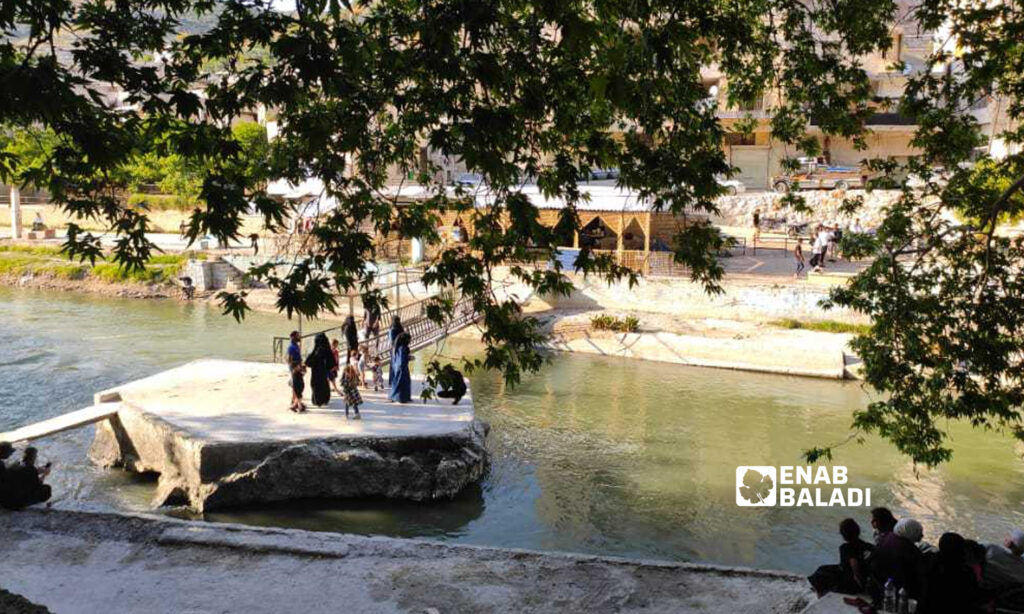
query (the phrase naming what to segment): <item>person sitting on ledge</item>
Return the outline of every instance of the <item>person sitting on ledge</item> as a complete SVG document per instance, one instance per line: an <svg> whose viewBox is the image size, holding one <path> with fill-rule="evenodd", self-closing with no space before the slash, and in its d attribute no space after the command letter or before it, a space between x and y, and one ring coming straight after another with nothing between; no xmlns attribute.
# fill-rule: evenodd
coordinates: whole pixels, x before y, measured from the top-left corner
<svg viewBox="0 0 1024 614"><path fill-rule="evenodd" d="M874 546L860 539L861 530L857 522L851 518L846 518L839 525L839 532L845 542L839 546L839 565L822 565L807 579L820 597L829 592L836 592L848 594L859 594L865 591L866 582L867 560Z"/></svg>
<svg viewBox="0 0 1024 614"><path fill-rule="evenodd" d="M894 530L897 524L891 512L885 508L874 508L872 512L872 523L879 532L876 546L870 558L871 578L873 582L871 589L874 597L878 599L888 579L892 579L898 588L905 589L911 598L919 598L920 594L921 576L923 571L922 556L916 545L906 538L896 534Z"/></svg>
<svg viewBox="0 0 1024 614"><path fill-rule="evenodd" d="M46 230L46 226L43 218L40 212L37 211L34 219L32 223L32 231L42 231Z"/></svg>
<svg viewBox="0 0 1024 614"><path fill-rule="evenodd" d="M967 541L957 533L946 533L941 536L934 561L929 565L925 578L924 591L922 596L920 611L926 614L956 614L972 612L978 612L982 601L982 594L973 570L968 565Z"/></svg>
<svg viewBox="0 0 1024 614"><path fill-rule="evenodd" d="M998 606L1005 607L1011 604L1018 604L1023 601L1024 585L1024 531L1015 528L1006 537L1003 544L990 544L986 546L986 559L983 571L984 589L995 598Z"/></svg>
<svg viewBox="0 0 1024 614"><path fill-rule="evenodd" d="M0 503L5 508L11 510L19 510L31 505L48 501L53 493L51 487L42 481L50 474L51 467L50 463L41 468L36 467L38 452L35 447L28 447L24 450L22 463L5 471L4 479L3 498Z"/></svg>
<svg viewBox="0 0 1024 614"><path fill-rule="evenodd" d="M445 365L442 369L438 379L440 389L437 393L438 398L449 398L453 399L453 405L457 405L467 392L467 386L463 374L451 365Z"/></svg>
<svg viewBox="0 0 1024 614"><path fill-rule="evenodd" d="M13 446L8 442L4 441L0 441L0 500L3 499L5 491L6 460L13 454L14 450Z"/></svg>

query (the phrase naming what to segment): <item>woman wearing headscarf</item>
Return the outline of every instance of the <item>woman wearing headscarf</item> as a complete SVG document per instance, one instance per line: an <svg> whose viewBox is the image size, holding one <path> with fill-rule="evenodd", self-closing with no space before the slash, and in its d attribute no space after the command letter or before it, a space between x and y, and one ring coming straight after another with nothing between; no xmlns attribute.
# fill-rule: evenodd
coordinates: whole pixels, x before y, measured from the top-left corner
<svg viewBox="0 0 1024 614"><path fill-rule="evenodd" d="M327 336L322 332L315 336L313 349L308 356L305 362L306 366L310 368L310 376L311 398L314 405L319 406L325 406L330 400L330 372L337 368L338 364L331 349Z"/></svg>
<svg viewBox="0 0 1024 614"><path fill-rule="evenodd" d="M920 611L925 614L958 614L968 612L977 612L982 600L982 594L975 575L967 563L966 539L955 533L946 533L941 536L937 555L926 574L924 594L920 606Z"/></svg>
<svg viewBox="0 0 1024 614"><path fill-rule="evenodd" d="M357 326L354 317L350 315L344 320L342 327L342 331L346 341L347 346L346 363L348 365L349 359L352 355L353 351L357 350L359 342Z"/></svg>
<svg viewBox="0 0 1024 614"><path fill-rule="evenodd" d="M391 382L389 400L407 404L411 399L411 378L409 370L409 363L411 359L409 346L411 339L410 334L402 332L396 337L392 357L390 374Z"/></svg>
<svg viewBox="0 0 1024 614"><path fill-rule="evenodd" d="M392 350L392 367L389 371L388 380L390 386L393 382L395 372L393 367L394 363L394 352L398 336L404 332L404 329L401 323L400 317L396 315L393 318L388 334L389 343Z"/></svg>

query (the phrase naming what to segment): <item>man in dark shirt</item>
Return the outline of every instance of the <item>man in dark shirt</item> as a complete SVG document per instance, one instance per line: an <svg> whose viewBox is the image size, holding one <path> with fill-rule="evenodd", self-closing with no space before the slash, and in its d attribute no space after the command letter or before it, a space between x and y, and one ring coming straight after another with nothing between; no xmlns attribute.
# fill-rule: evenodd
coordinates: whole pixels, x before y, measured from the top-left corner
<svg viewBox="0 0 1024 614"><path fill-rule="evenodd" d="M304 367L300 347L301 337L298 331L292 331L290 334L290 344L287 350L287 354L286 358L289 369L290 377L290 385L292 389L292 399L289 409L294 412L299 413L303 412L306 408L302 402L302 397L304 390Z"/></svg>

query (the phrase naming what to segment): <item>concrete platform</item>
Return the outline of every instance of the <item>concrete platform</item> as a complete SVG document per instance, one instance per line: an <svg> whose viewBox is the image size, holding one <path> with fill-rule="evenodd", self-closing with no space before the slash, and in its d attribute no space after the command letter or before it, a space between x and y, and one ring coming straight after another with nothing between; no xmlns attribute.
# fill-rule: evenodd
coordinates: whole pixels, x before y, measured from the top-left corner
<svg viewBox="0 0 1024 614"><path fill-rule="evenodd" d="M290 391L286 367L278 364L219 360L200 360L96 394L97 403L119 401L121 406L115 417L99 425L90 454L99 465L160 474L155 504L185 504L197 511L288 499L316 497L381 496L421 500L450 497L482 476L486 468L485 425L475 419L470 396L454 407L449 401L423 403L418 400L423 383L414 380L413 403L389 403L385 393L363 389L362 420L346 419L342 400L334 397L328 405L299 415L288 410Z"/></svg>
<svg viewBox="0 0 1024 614"><path fill-rule="evenodd" d="M333 393L329 404L321 409L311 405L308 377L304 398L309 410L303 414L296 414L288 410L291 392L287 369L280 364L209 359L191 362L176 368L99 393L100 399L116 392L122 401L161 419L194 437L212 442L297 441L343 436L400 437L450 434L465 429L474 419L473 403L469 391L458 406L452 406L450 400L421 402L422 380L413 378L412 403L404 404L388 402L387 391L359 390L365 402L361 407L362 420L346 420L343 400Z"/></svg>

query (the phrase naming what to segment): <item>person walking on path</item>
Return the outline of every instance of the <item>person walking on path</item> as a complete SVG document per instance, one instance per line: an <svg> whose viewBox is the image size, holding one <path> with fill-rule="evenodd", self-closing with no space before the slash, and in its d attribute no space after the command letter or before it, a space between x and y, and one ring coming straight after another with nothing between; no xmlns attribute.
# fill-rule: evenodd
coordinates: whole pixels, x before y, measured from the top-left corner
<svg viewBox="0 0 1024 614"><path fill-rule="evenodd" d="M380 330L380 325L381 313L379 305L374 304L365 310L364 317L364 339L368 339L379 334Z"/></svg>
<svg viewBox="0 0 1024 614"><path fill-rule="evenodd" d="M286 360L289 368L290 384L292 391L292 397L289 409L294 412L299 413L304 412L306 408L302 401L302 396L304 392L304 367L301 354L301 338L298 331L292 331L289 336L290 340L290 344L287 350Z"/></svg>
<svg viewBox="0 0 1024 614"><path fill-rule="evenodd" d="M794 279L798 279L805 266L805 260L803 252L803 239L799 237L793 251L793 256L796 263L796 269L794 275Z"/></svg>
<svg viewBox="0 0 1024 614"><path fill-rule="evenodd" d="M347 364L344 368L341 380L344 396L346 418L349 418L349 411L350 407L354 408L355 415L354 419L361 419L359 410L359 406L363 401L358 388L361 378L354 364Z"/></svg>
<svg viewBox="0 0 1024 614"><path fill-rule="evenodd" d="M753 242L755 250L756 246L760 238L761 228L760 226L761 222L761 212L760 208L755 208L752 214L753 236Z"/></svg>
<svg viewBox="0 0 1024 614"><path fill-rule="evenodd" d="M390 376L391 389L389 399L396 402L406 403L411 401L411 378L409 368L409 363L412 358L410 354L410 348L411 336L406 332L401 332L396 339L391 363Z"/></svg>
<svg viewBox="0 0 1024 614"><path fill-rule="evenodd" d="M318 333L314 339L314 348L307 358L305 363L310 369L311 398L314 405L321 407L329 403L331 387L329 380L329 372L338 366L330 347L327 336L323 333Z"/></svg>

